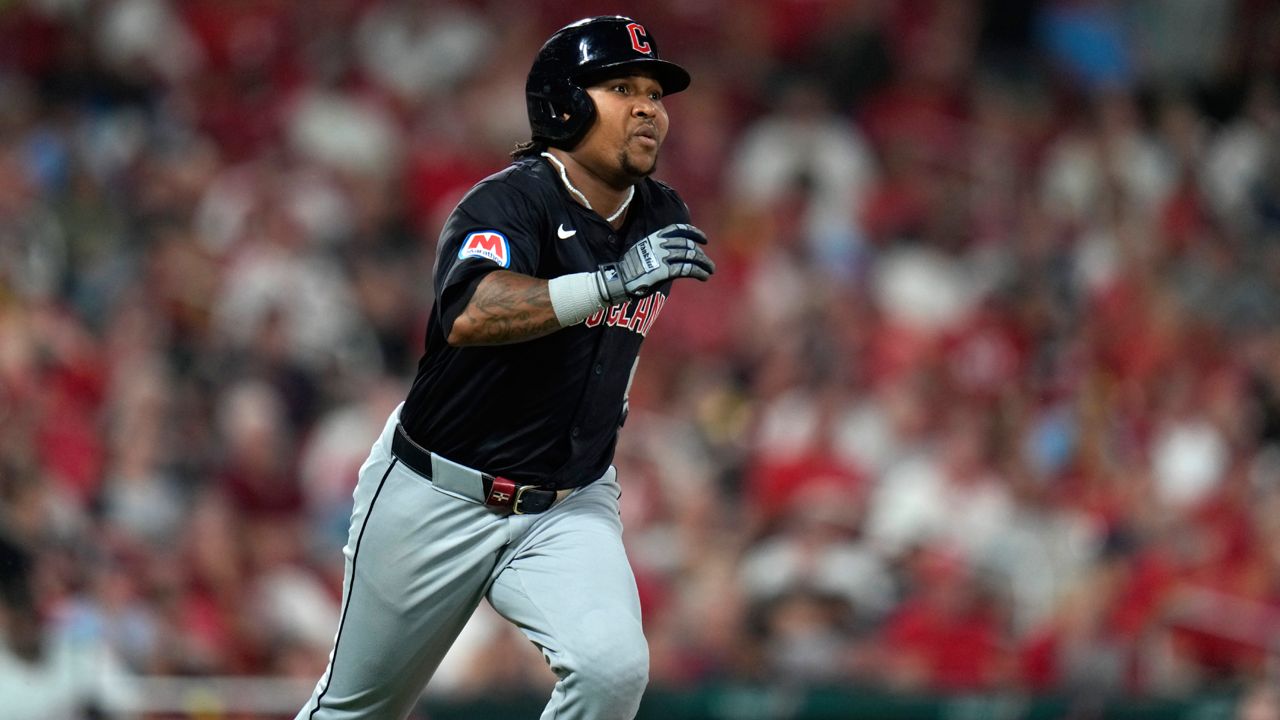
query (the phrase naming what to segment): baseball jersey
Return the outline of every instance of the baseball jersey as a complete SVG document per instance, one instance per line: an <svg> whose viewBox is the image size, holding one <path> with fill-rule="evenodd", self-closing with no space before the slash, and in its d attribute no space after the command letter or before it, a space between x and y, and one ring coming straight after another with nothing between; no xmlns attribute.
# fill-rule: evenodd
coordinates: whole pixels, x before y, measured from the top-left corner
<svg viewBox="0 0 1280 720"><path fill-rule="evenodd" d="M642 342L664 306L669 293L670 280L646 298L598 311L584 322L532 340L498 346L452 347L445 339L484 275L502 269L545 279L597 269L601 263L618 261L632 244L671 223L689 223L688 207L669 186L648 178L638 183L623 226L614 231L601 216L576 203L549 162L539 156L521 159L472 188L449 217L440 236L435 270L435 301L428 322L424 354L400 418L410 437L423 447L449 459L493 475L558 489L583 485L602 475L611 464L620 426L625 419L625 398Z"/></svg>

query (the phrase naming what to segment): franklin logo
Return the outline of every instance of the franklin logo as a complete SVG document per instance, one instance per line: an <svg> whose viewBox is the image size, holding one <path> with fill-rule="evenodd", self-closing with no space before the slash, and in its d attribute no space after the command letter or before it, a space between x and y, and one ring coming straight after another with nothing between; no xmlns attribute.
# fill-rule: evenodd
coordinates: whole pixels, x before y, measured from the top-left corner
<svg viewBox="0 0 1280 720"><path fill-rule="evenodd" d="M458 259L479 258L492 261L504 268L510 267L510 258L508 240L503 234L494 230L487 230L469 233L465 238L458 253Z"/></svg>
<svg viewBox="0 0 1280 720"><path fill-rule="evenodd" d="M647 240L639 246L640 256L646 272L654 271L659 267L659 263L653 251L651 242Z"/></svg>

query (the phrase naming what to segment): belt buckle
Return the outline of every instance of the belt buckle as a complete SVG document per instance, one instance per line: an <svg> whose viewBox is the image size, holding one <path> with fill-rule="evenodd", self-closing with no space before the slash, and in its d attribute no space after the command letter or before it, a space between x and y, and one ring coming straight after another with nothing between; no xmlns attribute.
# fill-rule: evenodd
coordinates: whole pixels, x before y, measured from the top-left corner
<svg viewBox="0 0 1280 720"><path fill-rule="evenodd" d="M518 515L526 514L521 509L521 503L525 492L537 486L532 485L517 486L511 506L513 514Z"/></svg>

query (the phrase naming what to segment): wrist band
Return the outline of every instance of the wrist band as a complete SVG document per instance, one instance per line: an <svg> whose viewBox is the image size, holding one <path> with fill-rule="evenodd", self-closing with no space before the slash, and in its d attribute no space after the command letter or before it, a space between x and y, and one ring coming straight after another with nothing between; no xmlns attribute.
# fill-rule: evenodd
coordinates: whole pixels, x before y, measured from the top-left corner
<svg viewBox="0 0 1280 720"><path fill-rule="evenodd" d="M548 292L553 309L561 326L566 327L582 322L593 313L605 307L600 298L595 272L580 272L553 278L548 281Z"/></svg>

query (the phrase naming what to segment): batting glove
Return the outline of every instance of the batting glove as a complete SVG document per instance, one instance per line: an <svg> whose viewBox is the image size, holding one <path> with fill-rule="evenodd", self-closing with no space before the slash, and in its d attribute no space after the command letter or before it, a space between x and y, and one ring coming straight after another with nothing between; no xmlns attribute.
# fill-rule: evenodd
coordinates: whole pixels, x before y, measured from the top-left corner
<svg viewBox="0 0 1280 720"><path fill-rule="evenodd" d="M651 234L630 247L619 262L601 264L595 276L601 300L608 307L627 300L643 298L664 282L678 278L692 277L705 282L714 271L714 264L701 248L708 242L706 236L697 228L688 224L672 224Z"/></svg>

